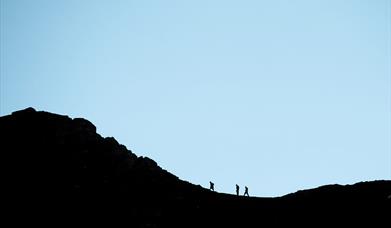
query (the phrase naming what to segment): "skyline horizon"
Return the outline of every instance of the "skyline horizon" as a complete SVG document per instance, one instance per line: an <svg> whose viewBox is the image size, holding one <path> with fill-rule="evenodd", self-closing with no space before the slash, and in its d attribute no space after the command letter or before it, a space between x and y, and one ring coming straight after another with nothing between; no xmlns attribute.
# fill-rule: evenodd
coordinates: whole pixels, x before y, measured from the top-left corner
<svg viewBox="0 0 391 228"><path fill-rule="evenodd" d="M356 181L351 183L325 183L321 185L314 186L310 186L306 188L299 189L279 195L270 195L266 196L260 195L249 195L249 197L269 198L280 197L295 193L299 191L316 189L320 187L330 186L335 185L347 186L354 185L360 183L370 182L377 181L387 181L391 180L391 178L387 179L374 179L364 180L366 179ZM213 183L213 191L217 193L242 196L244 197L246 192L244 188L249 187L245 184L241 185L236 183L232 188L232 192L219 191L215 186L216 186L214 181L210 180L208 184ZM90 120L80 116L70 116L64 113L58 113L52 112L45 110L39 110L34 107L31 106L17 110L15 110L10 113L6 114L2 114L0 117L10 115L14 112L17 112L29 109L32 109L37 112L46 112L52 114L64 116L71 118L71 119L80 118L84 119L90 122ZM145 157L151 159L156 162L153 157L143 156L142 154L138 154L134 153L132 149L118 141L114 135L110 136L101 135L98 130L100 128L91 122L97 129L96 133L104 138L114 138L121 145L126 146L127 150L134 154L138 157ZM181 178L174 173L170 171L170 167L162 167L157 161L157 165L161 168L178 177L180 180L188 182L192 184L201 186L205 189L211 190L211 187L206 184L194 183L189 180ZM247 189L247 194L251 193L251 187ZM239 188L239 193L236 192L237 185Z"/></svg>

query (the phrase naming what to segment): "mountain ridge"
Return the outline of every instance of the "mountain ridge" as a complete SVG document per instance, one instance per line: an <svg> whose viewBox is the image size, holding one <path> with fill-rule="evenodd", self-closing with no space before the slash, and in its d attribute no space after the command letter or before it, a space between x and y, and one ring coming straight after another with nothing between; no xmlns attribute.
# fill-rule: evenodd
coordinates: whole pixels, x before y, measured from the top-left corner
<svg viewBox="0 0 391 228"><path fill-rule="evenodd" d="M214 192L180 179L160 166L150 158L136 155L112 137L102 137L96 131L96 127L88 120L81 118L74 118L28 108L0 117L1 135L4 166L8 171L6 177L7 193L15 204L7 205L18 212L18 208L29 208L29 216L38 211L46 215L53 212L47 208L54 208L63 213L55 213L51 217L64 220L63 215L67 215L67 221L78 220L90 221L111 220L116 217L115 222L140 227L207 227L215 225L286 224L287 220L294 224L310 224L316 220L322 220L326 223L332 224L339 220L350 224L377 221L383 223L390 208L391 181L385 180L358 183L351 185L327 185L312 189L302 190L279 197L246 197ZM37 208L36 204L47 205L43 211Z"/></svg>

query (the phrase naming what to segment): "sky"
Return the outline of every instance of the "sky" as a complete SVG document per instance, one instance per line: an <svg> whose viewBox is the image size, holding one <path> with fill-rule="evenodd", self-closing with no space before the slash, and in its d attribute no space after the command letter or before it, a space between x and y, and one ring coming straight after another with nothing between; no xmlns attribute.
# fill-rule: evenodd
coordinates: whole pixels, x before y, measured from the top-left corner
<svg viewBox="0 0 391 228"><path fill-rule="evenodd" d="M160 1L80 0L0 0L0 116L28 107L90 120L97 128L98 133L105 137L113 136L137 155L150 157L162 167L182 179L206 187L213 181L217 192L235 193L235 184L241 185L241 194L246 184L252 196L279 196L299 190L330 184L352 184L357 182L391 178L391 0L268 1L231 0Z"/></svg>

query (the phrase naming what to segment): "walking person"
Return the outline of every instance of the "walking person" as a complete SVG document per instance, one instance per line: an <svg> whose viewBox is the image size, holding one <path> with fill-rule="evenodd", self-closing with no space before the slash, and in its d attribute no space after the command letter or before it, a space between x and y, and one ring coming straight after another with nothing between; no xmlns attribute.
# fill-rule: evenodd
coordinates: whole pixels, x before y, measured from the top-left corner
<svg viewBox="0 0 391 228"><path fill-rule="evenodd" d="M245 186L245 189L244 196L246 196L246 194L249 198L248 188L249 187Z"/></svg>
<svg viewBox="0 0 391 228"><path fill-rule="evenodd" d="M213 191L214 191L214 183L210 181L210 190Z"/></svg>
<svg viewBox="0 0 391 228"><path fill-rule="evenodd" d="M236 184L236 195L239 196L239 186L240 185Z"/></svg>

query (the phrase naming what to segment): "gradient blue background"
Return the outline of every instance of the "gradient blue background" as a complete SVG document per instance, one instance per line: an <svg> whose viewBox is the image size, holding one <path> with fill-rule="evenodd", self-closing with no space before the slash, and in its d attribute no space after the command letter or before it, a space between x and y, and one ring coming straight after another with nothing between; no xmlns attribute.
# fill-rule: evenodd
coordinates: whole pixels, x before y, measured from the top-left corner
<svg viewBox="0 0 391 228"><path fill-rule="evenodd" d="M214 181L216 191L234 193L236 183L249 186L250 194L260 196L274 196L331 183L349 184L364 180L391 179L391 2L386 0L318 1L208 1L150 1L24 0L1 0L0 115L6 115L13 111L31 106L37 109L89 119L96 125L101 135L114 137L138 155L151 157L161 166L183 179L207 187L210 180Z"/></svg>

